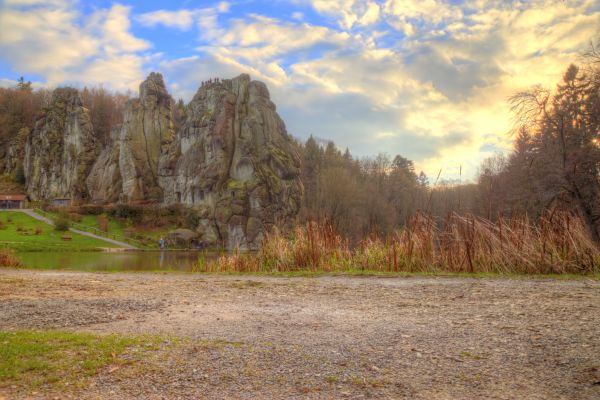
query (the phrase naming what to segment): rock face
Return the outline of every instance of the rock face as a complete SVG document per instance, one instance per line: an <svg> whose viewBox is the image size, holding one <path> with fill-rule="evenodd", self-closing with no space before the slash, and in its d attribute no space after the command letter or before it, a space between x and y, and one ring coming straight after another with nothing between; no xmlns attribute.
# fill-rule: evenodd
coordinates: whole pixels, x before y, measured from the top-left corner
<svg viewBox="0 0 600 400"><path fill-rule="evenodd" d="M300 161L293 149L292 142L264 84L244 75L228 80L216 80L203 84L185 110L185 118L176 132L173 114L175 106L160 74L152 73L140 86L140 98L131 100L125 105L123 123L112 131L110 144L98 152L89 117L75 89L56 89L51 105L27 139L24 171L27 182L27 190L33 199L47 199L55 197L68 197L103 203L114 202L149 202L167 205L181 204L188 206L195 215L198 245L223 245L228 248L252 249L258 247L266 231L276 225L282 227L290 224L299 211L303 189L300 179Z"/></svg>
<svg viewBox="0 0 600 400"><path fill-rule="evenodd" d="M174 134L173 124L171 119L172 113L173 100L166 90L162 75L156 73L152 73L140 86L140 98L127 103L124 113L124 117L119 137L119 167L122 183L121 201L149 200L158 201L162 200L162 192L159 186L158 177L158 166L163 146L167 146L172 141Z"/></svg>
<svg viewBox="0 0 600 400"><path fill-rule="evenodd" d="M214 81L202 85L186 109L187 117L175 139L161 158L159 170L159 181L164 193L165 204L183 203L197 210L200 220L197 230L205 243L221 243L230 249L237 247L244 249L256 248L260 243L265 231L275 225L289 224L299 211L303 189L299 176L300 158L294 153L283 122L276 112L267 88L262 82L252 81L247 74L230 80Z"/></svg>
<svg viewBox="0 0 600 400"><path fill-rule="evenodd" d="M146 200L156 202L162 201L162 192L158 180L158 170L159 160L164 148L173 140L174 130L172 119L173 100L166 90L162 75L153 72L140 86L140 97L129 101L125 106L122 126L113 129L111 143L102 151L93 168L87 183L91 198L95 201L117 201L126 202Z"/></svg>
<svg viewBox="0 0 600 400"><path fill-rule="evenodd" d="M121 196L122 190L122 180L119 166L120 144L118 140L121 129L120 126L112 130L110 144L104 148L96 160L86 181L91 201L96 202L117 202Z"/></svg>
<svg viewBox="0 0 600 400"><path fill-rule="evenodd" d="M36 123L33 131L28 137L25 149L24 171L27 192L33 200L60 198L84 199L88 196L85 181L97 156L97 147L88 110L83 107L81 99L77 90L70 88L59 88L54 91L50 105L46 108L45 112Z"/></svg>

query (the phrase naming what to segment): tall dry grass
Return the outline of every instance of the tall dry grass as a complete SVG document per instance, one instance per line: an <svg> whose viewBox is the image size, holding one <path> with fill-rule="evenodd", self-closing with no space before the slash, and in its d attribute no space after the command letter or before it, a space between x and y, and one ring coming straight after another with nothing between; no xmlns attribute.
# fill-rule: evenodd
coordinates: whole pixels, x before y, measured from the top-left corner
<svg viewBox="0 0 600 400"><path fill-rule="evenodd" d="M256 253L245 254L238 251L210 262L203 262L198 269L209 272L289 272L298 271L329 272L358 270L388 272L445 272L543 274L593 274L599 272L600 252L587 231L585 225L576 214L564 212L548 212L534 225L527 217L501 218L494 222L468 215L451 214L439 224L427 215L419 214L414 217L407 227L388 238L369 237L353 248L327 225L308 224L297 228L289 239L276 230L265 237L262 248Z"/></svg>
<svg viewBox="0 0 600 400"><path fill-rule="evenodd" d="M21 264L20 260L16 257L14 255L12 251L8 249L0 249L0 267L17 267L21 266Z"/></svg>

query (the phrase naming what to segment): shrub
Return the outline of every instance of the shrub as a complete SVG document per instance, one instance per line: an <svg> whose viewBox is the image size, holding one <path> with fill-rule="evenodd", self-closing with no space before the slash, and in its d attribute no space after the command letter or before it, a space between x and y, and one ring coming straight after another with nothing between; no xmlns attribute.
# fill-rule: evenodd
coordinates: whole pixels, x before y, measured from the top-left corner
<svg viewBox="0 0 600 400"><path fill-rule="evenodd" d="M198 214L193 210L189 210L186 215L185 220L185 225L188 229L192 229L193 230L197 228L199 224L200 220L200 218Z"/></svg>
<svg viewBox="0 0 600 400"><path fill-rule="evenodd" d="M84 205L80 207L80 212L85 215L100 215L104 213L104 209L102 206L92 205Z"/></svg>
<svg viewBox="0 0 600 400"><path fill-rule="evenodd" d="M63 232L68 231L70 227L70 222L69 220L66 216L62 215L55 220L55 230L59 232Z"/></svg>
<svg viewBox="0 0 600 400"><path fill-rule="evenodd" d="M41 235L43 233L43 229L42 228L38 226L38 227L35 228L35 235Z"/></svg>
<svg viewBox="0 0 600 400"><path fill-rule="evenodd" d="M8 249L0 249L0 266L9 267L17 267L21 266L21 263L19 259L14 256L12 251Z"/></svg>
<svg viewBox="0 0 600 400"><path fill-rule="evenodd" d="M104 215L98 215L97 218L97 223L99 227L100 230L106 233L109 231L109 222L108 218Z"/></svg>
<svg viewBox="0 0 600 400"><path fill-rule="evenodd" d="M137 220L142 216L143 212L143 208L139 206L130 205L126 204L118 204L117 206L110 210L110 214L115 217L119 218Z"/></svg>
<svg viewBox="0 0 600 400"><path fill-rule="evenodd" d="M78 223L82 221L83 220L83 216L80 214L72 212L71 211L68 215L68 219L70 220Z"/></svg>

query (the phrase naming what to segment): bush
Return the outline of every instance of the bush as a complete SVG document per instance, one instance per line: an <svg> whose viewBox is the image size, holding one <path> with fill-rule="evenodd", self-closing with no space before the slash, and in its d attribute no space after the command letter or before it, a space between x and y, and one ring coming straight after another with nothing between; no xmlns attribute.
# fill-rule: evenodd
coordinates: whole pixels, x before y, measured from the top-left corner
<svg viewBox="0 0 600 400"><path fill-rule="evenodd" d="M82 221L83 220L83 216L81 214L70 212L68 218L70 220L78 223Z"/></svg>
<svg viewBox="0 0 600 400"><path fill-rule="evenodd" d="M185 218L185 224L188 229L195 230L198 226L200 222L200 218L198 214L192 210L189 210Z"/></svg>
<svg viewBox="0 0 600 400"><path fill-rule="evenodd" d="M107 233L109 230L109 222L108 218L104 215L98 215L97 218L97 223L101 231Z"/></svg>
<svg viewBox="0 0 600 400"><path fill-rule="evenodd" d="M0 266L9 267L16 267L21 266L21 263L18 258L16 258L13 254L11 250L7 249L0 249Z"/></svg>
<svg viewBox="0 0 600 400"><path fill-rule="evenodd" d="M143 213L143 208L139 206L136 206L124 204L120 204L110 210L110 215L118 218L131 219L135 220L140 218Z"/></svg>
<svg viewBox="0 0 600 400"><path fill-rule="evenodd" d="M64 216L61 215L56 219L55 224L55 230L59 232L64 232L69 230L70 226L70 222L68 218Z"/></svg>
<svg viewBox="0 0 600 400"><path fill-rule="evenodd" d="M80 213L86 215L100 215L104 213L104 209L102 206L90 205L84 205L80 207Z"/></svg>

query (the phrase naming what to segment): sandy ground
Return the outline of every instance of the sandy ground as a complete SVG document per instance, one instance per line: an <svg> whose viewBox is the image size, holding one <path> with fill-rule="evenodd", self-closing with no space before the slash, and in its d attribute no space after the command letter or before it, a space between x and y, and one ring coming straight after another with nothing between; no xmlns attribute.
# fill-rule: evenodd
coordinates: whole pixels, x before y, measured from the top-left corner
<svg viewBox="0 0 600 400"><path fill-rule="evenodd" d="M6 270L0 270L0 330L55 328L99 333L156 334L169 338L141 364L126 371L102 371L83 392L40 393L33 397L130 399L269 398L518 399L600 399L600 282L589 280L566 281L518 279L329 277L309 278L288 278L170 274L103 274ZM7 398L27 398L25 393L5 387L0 393Z"/></svg>

